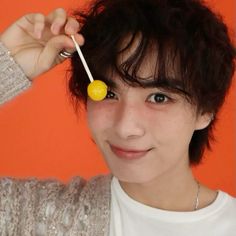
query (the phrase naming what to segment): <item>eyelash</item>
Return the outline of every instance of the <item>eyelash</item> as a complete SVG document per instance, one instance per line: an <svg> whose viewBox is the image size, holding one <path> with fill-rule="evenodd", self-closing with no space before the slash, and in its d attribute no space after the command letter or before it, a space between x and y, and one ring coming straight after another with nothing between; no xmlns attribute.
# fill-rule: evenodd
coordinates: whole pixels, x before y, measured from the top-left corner
<svg viewBox="0 0 236 236"><path fill-rule="evenodd" d="M160 93L154 93L156 94L152 94L148 97L147 101L151 103L156 103L160 104L165 103L170 101L171 99L170 97L164 94ZM157 97L158 95L160 99L161 96L162 100L160 101L161 100L157 101L155 99L156 95ZM151 98L154 98L154 101L151 101Z"/></svg>
<svg viewBox="0 0 236 236"><path fill-rule="evenodd" d="M105 98L106 99L115 99L116 96L115 93L110 90L109 91L108 89L107 94ZM112 97L110 97L111 95L112 93Z"/></svg>
<svg viewBox="0 0 236 236"><path fill-rule="evenodd" d="M147 99L148 102L158 104L163 104L171 101L172 99L168 96L162 93L156 93L149 95ZM117 97L115 93L113 91L109 90L108 89L107 95L105 99L117 99ZM159 101L159 102L155 100L155 96L159 96L159 97L161 96L162 97L162 101ZM154 101L152 101L152 98L154 98Z"/></svg>

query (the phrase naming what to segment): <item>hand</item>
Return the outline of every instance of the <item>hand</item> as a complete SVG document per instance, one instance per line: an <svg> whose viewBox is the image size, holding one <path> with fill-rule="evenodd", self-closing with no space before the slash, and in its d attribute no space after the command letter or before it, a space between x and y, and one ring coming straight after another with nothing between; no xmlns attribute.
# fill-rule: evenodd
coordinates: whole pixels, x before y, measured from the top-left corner
<svg viewBox="0 0 236 236"><path fill-rule="evenodd" d="M79 24L75 19L68 17L64 9L59 8L50 13L47 17L39 13L25 15L15 22L0 35L0 40L8 49L15 60L21 67L26 75L30 80L43 73L65 60L65 59L59 56L59 52L63 49L69 52L75 51L75 47L70 35L74 35L79 45L83 45L84 39L82 35L78 34L79 28Z"/></svg>

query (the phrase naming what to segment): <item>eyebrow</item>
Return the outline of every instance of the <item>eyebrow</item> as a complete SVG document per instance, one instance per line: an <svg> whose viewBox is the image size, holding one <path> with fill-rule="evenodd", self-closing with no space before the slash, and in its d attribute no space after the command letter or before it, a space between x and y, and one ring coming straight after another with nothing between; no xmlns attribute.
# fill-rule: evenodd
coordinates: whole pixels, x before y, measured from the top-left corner
<svg viewBox="0 0 236 236"><path fill-rule="evenodd" d="M182 81L175 78L167 77L163 77L165 78L158 78L150 80L142 80L142 82L141 83L144 88L161 88L172 89L177 90L184 91L183 81L182 83Z"/></svg>
<svg viewBox="0 0 236 236"><path fill-rule="evenodd" d="M184 87L183 81L182 81L178 79L169 77L164 77L166 78L161 78L153 79L150 81L144 81L142 84L143 87L146 88L158 88L163 89L168 92L184 95L183 96L191 97L190 93L187 91L186 90Z"/></svg>
<svg viewBox="0 0 236 236"><path fill-rule="evenodd" d="M117 83L114 83L116 82L112 80L107 78L107 77L104 76L100 74L96 74L95 78L99 80L102 80L109 88L113 89L117 89L118 87Z"/></svg>
<svg viewBox="0 0 236 236"><path fill-rule="evenodd" d="M172 77L156 78L156 79L152 77L148 77L146 78L136 79L135 81L140 84L140 87L145 88L159 88L167 90L174 92L174 91L180 93L187 95L189 95L189 94L184 88L183 83L182 81ZM106 77L102 75L99 75L99 78L106 83L109 88L112 89L118 89L119 87L117 83L113 80L109 79Z"/></svg>
<svg viewBox="0 0 236 236"><path fill-rule="evenodd" d="M119 87L116 82L105 77L102 77L102 79L106 84L109 88L113 89L117 89Z"/></svg>

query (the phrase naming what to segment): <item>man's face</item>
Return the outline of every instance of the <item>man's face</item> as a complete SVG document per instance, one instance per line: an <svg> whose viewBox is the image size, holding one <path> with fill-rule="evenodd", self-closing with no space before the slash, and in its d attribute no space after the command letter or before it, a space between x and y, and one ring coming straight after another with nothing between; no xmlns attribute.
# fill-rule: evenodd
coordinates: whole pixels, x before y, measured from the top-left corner
<svg viewBox="0 0 236 236"><path fill-rule="evenodd" d="M196 107L190 104L183 96L160 87L148 88L132 87L125 83L117 76L113 75L112 80L116 85L114 89L109 90L107 98L99 102L88 100L87 105L87 113L88 123L94 140L101 151L111 171L119 180L127 182L140 183L151 181L163 175L172 176L179 171L189 170L189 160L188 151L190 141L195 130L204 128L208 125L209 121L208 117L201 115L197 115ZM140 77L148 79L153 72L155 63L151 58L144 61L147 62L139 69Z"/></svg>
<svg viewBox="0 0 236 236"><path fill-rule="evenodd" d="M100 102L88 101L87 106L88 123L94 140L101 151L112 173L120 180L130 182L146 182L176 168L188 168L188 154L189 144L194 130L203 128L206 124L205 119L196 115L195 109L180 95L168 92L158 88L150 88L146 89L130 87L117 79L117 89L108 93L111 98L107 98Z"/></svg>

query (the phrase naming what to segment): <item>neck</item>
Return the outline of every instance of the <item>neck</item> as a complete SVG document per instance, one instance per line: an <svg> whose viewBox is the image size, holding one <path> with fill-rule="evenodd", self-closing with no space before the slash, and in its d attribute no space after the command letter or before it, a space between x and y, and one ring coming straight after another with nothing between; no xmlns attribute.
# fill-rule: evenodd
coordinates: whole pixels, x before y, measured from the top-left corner
<svg viewBox="0 0 236 236"><path fill-rule="evenodd" d="M132 183L124 182L120 181L121 186L128 195L135 200L149 206L161 209L173 211L193 211L195 207L197 194L198 190L198 185L193 175L190 166L186 171L181 170L177 175L175 172L175 176L172 172L172 176L165 174L159 177L147 182L143 183Z"/></svg>

